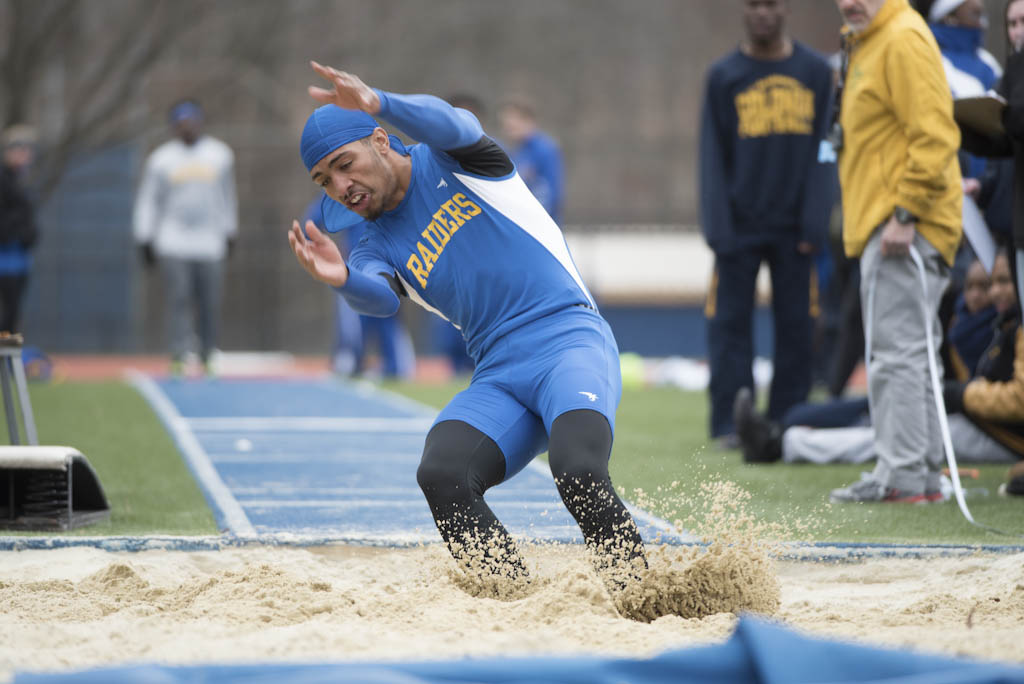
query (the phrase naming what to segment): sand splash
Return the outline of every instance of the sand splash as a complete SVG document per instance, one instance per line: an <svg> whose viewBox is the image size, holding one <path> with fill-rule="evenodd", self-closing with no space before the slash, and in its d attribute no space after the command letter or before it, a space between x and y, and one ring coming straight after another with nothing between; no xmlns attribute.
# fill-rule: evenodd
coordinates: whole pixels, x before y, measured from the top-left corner
<svg viewBox="0 0 1024 684"><path fill-rule="evenodd" d="M703 513L686 520L687 529L700 531L702 544L695 547L671 547L656 543L647 545L646 564L634 551L629 535L621 530L633 524L626 520L614 533L619 541L613 548L592 548L584 551L620 616L647 623L668 615L684 618L701 618L720 613L754 613L770 615L779 607L780 589L772 556L778 545L780 526L764 524L747 512L751 496L732 482L715 480L703 484L695 495L671 489L657 492L662 507L685 499ZM467 535L452 549L457 558L448 574L454 585L471 596L513 601L543 590L544 580L535 578L520 551L500 535L474 539ZM602 506L600 497L586 497L589 505ZM676 521L677 533L684 533L683 521ZM590 514L588 507L576 505L584 516ZM644 492L637 492L637 498L643 502Z"/></svg>
<svg viewBox="0 0 1024 684"><path fill-rule="evenodd" d="M749 496L730 483L705 484L697 517L678 524L701 534L701 546L648 546L649 567L638 584L617 593L595 570L590 551L579 545L519 544L530 580L513 591L474 584L441 543L415 548L325 547L313 549L250 547L218 552L168 552L111 553L89 548L4 553L0 567L0 679L16 670L51 670L137 662L154 663L427 660L467 657L583 654L644 657L669 649L720 642L730 634L738 611L766 613L805 632L884 645L1021 662L1020 625L1024 623L1024 555L891 560L836 564L781 561L774 557L787 530L762 524L746 512Z"/></svg>
<svg viewBox="0 0 1024 684"><path fill-rule="evenodd" d="M618 600L621 614L636 620L651 621L665 615L676 615L687 618L701 618L720 613L752 613L771 615L779 608L781 591L774 559L783 530L779 526L764 523L748 512L750 494L732 482L712 480L701 484L697 493L688 495L681 491L677 482L657 494L658 505L673 515L683 499L697 503L696 512L684 521L675 519L676 533L691 532L699 537L700 545L691 548L652 544L649 556L650 567L640 583L627 586ZM635 499L644 503L647 497L643 492L636 492Z"/></svg>
<svg viewBox="0 0 1024 684"><path fill-rule="evenodd" d="M581 547L523 546L524 555L534 574L530 591L519 598L500 600L470 596L452 581L452 560L441 544L409 549L330 547L311 550L262 547L195 553L158 551L111 553L88 548L5 553L0 568L0 634L0 678L15 669L61 669L131 662L184 663L211 662L361 660L429 660L470 656L591 654L644 657L672 648L719 642L731 632L735 617L729 612L690 618L668 615L646 622L624 618ZM1024 555L872 561L857 564L775 563L781 592L775 618L807 632L880 644L1024 662L1019 646L1020 625L1024 623ZM695 613L714 610L712 597L693 607Z"/></svg>

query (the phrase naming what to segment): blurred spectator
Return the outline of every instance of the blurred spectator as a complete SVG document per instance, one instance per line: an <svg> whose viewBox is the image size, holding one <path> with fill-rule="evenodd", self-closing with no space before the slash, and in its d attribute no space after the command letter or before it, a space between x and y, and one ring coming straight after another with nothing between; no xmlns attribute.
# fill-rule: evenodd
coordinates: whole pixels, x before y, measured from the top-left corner
<svg viewBox="0 0 1024 684"><path fill-rule="evenodd" d="M986 223L999 244L1008 245L1012 242L1013 226L1013 204L1014 160L1009 156L993 157L985 160L985 170L976 191L969 181L965 181L965 190L972 195L983 210ZM1005 20L1007 55L1011 55L1015 51L1013 46L1024 39L1024 3L1012 0L1005 7ZM1001 79L990 87L998 92L1002 89ZM965 136L963 141L965 150L971 146L970 136Z"/></svg>
<svg viewBox="0 0 1024 684"><path fill-rule="evenodd" d="M31 250L37 240L38 234L33 203L24 184L25 174L34 157L35 135L33 129L25 125L14 125L4 131L2 136L3 154L3 164L0 170L0 308L0 331L13 333L20 332L21 307L31 267Z"/></svg>
<svg viewBox="0 0 1024 684"><path fill-rule="evenodd" d="M948 83L954 98L981 96L990 89L1002 74L1002 68L994 56L982 47L985 29L988 24L982 0L935 0L928 13L929 25L939 46Z"/></svg>
<svg viewBox="0 0 1024 684"><path fill-rule="evenodd" d="M211 356L216 348L225 260L230 255L237 232L238 224L233 152L225 143L203 133L204 114L197 102L186 100L171 107L169 119L175 138L160 145L147 158L134 209L134 235L146 267L159 265L164 279L168 315L172 374L181 376L193 336L193 305L196 314L199 357L207 374L212 374Z"/></svg>
<svg viewBox="0 0 1024 684"><path fill-rule="evenodd" d="M826 360L825 377L826 387L830 397L839 397L843 395L854 372L863 358L864 348L864 334L860 295L860 275L858 259L846 257L843 251L842 236L840 232L837 236L837 243L830 242L833 267L833 273L829 283L830 290L825 295L827 304L822 307L822 316L835 316L834 345L825 348L832 353ZM838 303L832 303L833 299L838 299ZM841 215L841 206L837 212Z"/></svg>
<svg viewBox="0 0 1024 684"><path fill-rule="evenodd" d="M975 154L993 157L1012 157L1014 162L1012 237L1015 256L1011 263L1019 290L1024 290L1024 51L1024 0L1009 0L1006 6L1007 41L1010 49L1005 72L996 90L1008 102L1001 118L1006 135L993 137L961 125L963 146Z"/></svg>
<svg viewBox="0 0 1024 684"><path fill-rule="evenodd" d="M1024 457L1024 405L1018 400L1024 390L1024 365L1014 361L1024 358L1024 338L1021 334L1019 310L1006 252L1002 250L997 257L987 293L972 292L968 299L974 306L987 305L967 314L976 317L971 327L978 330L983 322L987 340L975 372L970 381L947 379L944 393L953 450L959 462L1013 463ZM842 463L863 463L875 458L875 435L872 427L858 425L858 420L833 425L804 421L796 416L788 416L789 424L774 424L753 412L749 396L736 398L736 418L743 441L744 459L752 463L783 462ZM972 269L975 289L985 276Z"/></svg>
<svg viewBox="0 0 1024 684"><path fill-rule="evenodd" d="M557 224L562 225L562 210L564 186L564 176L562 155L557 143L552 137L538 128L536 114L532 106L524 100L513 99L506 102L500 107L499 116L504 142L520 176L533 194Z"/></svg>
<svg viewBox="0 0 1024 684"><path fill-rule="evenodd" d="M965 380L973 375L984 352L991 340L991 331L997 311L991 302L990 292L992 280L979 260L974 260L967 269L964 288L957 298L951 323L947 336L951 350L950 355L951 367L946 375Z"/></svg>
<svg viewBox="0 0 1024 684"><path fill-rule="evenodd" d="M937 353L930 355L926 341L931 335L936 350L941 338L937 308L950 280L950 269L961 238L961 175L954 161L959 140L939 49L926 23L905 0L836 0L845 21L843 73L839 115L829 136L838 150L844 214L844 239L847 256L859 256L868 370L868 393L874 432L875 470L852 485L831 491L832 502L915 502L941 499L940 477L943 449L929 372L942 361Z"/></svg>
<svg viewBox="0 0 1024 684"><path fill-rule="evenodd" d="M750 391L744 389L737 396L734 408L734 417L741 443L744 459L749 462L768 462L780 459L779 446L782 432L792 426L823 428L863 426L870 425L869 402L867 396L797 404L788 411L781 421L772 421L757 414L753 408ZM961 382L971 378L982 355L991 343L993 327L997 312L990 299L991 279L980 261L975 260L968 269L965 288L956 302L956 312L946 333L949 349L950 364L946 369L946 379Z"/></svg>
<svg viewBox="0 0 1024 684"><path fill-rule="evenodd" d="M483 126L486 113L486 109L483 102L480 98L473 94L465 92L454 93L447 98L448 103L457 108L461 108L471 112Z"/></svg>
<svg viewBox="0 0 1024 684"><path fill-rule="evenodd" d="M836 398L843 396L850 379L863 357L863 334L859 290L859 269L857 260L845 256L842 231L842 207L838 184L838 174L833 163L830 167L833 182L832 195L834 199L829 218L825 248L816 253L815 262L819 287L819 311L815 321L814 346L814 383L823 384L831 397ZM833 74L833 86L838 85L842 64L842 54L838 52L829 56L828 62Z"/></svg>
<svg viewBox="0 0 1024 684"><path fill-rule="evenodd" d="M939 46L948 83L954 99L981 96L993 87L1002 74L1002 68L996 59L982 47L984 32L987 23L982 0L935 0L928 13L929 25ZM979 190L979 180L984 172L984 160L970 155L962 168L966 191L973 196Z"/></svg>
<svg viewBox="0 0 1024 684"><path fill-rule="evenodd" d="M948 85L954 99L982 96L994 86L1003 72L997 60L982 47L987 18L982 0L935 0L928 12L929 25L939 46ZM964 192L976 200L980 199L983 181L992 184L992 176L987 172L985 159L961 150L960 159ZM940 308L940 316L945 321L950 316L953 301L963 286L965 272L974 257L970 245L964 240L957 255L952 273L952 286ZM991 211L985 212L998 220L997 214L1006 215L1010 212L1009 193L994 194L989 191L984 198ZM993 164L992 174L999 170ZM1001 207L997 206L999 201L1005 204Z"/></svg>
<svg viewBox="0 0 1024 684"><path fill-rule="evenodd" d="M700 174L701 225L705 238L715 254L715 271L708 297L711 414L710 435L726 447L736 446L732 417L733 400L741 387L753 387L753 316L756 277L763 261L770 266L774 325L774 370L769 397L769 415L780 418L789 407L805 399L811 383L812 330L810 284L813 251L823 243L834 196L831 164L818 164L819 145L826 131L833 73L824 59L786 34L785 23L789 9L785 0L745 0L743 15L746 37L739 48L714 64L708 72L701 127Z"/></svg>
<svg viewBox="0 0 1024 684"><path fill-rule="evenodd" d="M396 316L384 318L359 315L348 303L342 295L335 294L335 336L331 353L331 367L333 372L341 376L358 376L378 373L384 378L411 378L415 372L415 356L410 336L400 319ZM359 241L363 233L362 223L343 230L338 241L342 255L346 258ZM323 194L311 202L306 210L303 221L310 220L320 229L326 231L322 208ZM368 365L367 351L375 346L379 352L380 365L379 370ZM447 321L433 316L443 323L451 328Z"/></svg>
<svg viewBox="0 0 1024 684"><path fill-rule="evenodd" d="M1017 0L1007 0L1004 16L1006 33L1007 55L1008 57L1013 54L1020 51L1024 44L1024 6Z"/></svg>

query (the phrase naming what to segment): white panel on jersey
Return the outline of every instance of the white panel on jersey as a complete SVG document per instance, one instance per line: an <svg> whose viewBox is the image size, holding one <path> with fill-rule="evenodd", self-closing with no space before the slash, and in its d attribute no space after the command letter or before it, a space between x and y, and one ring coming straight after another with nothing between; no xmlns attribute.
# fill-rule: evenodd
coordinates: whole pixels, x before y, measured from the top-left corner
<svg viewBox="0 0 1024 684"><path fill-rule="evenodd" d="M553 255L579 286L590 305L596 308L594 301L584 283L572 258L560 229L532 194L517 173L511 177L503 180L484 180L476 177L454 173L456 177L481 198L534 238Z"/></svg>
<svg viewBox="0 0 1024 684"><path fill-rule="evenodd" d="M443 315L440 311L428 304L422 297L418 291L396 273L395 277L400 281L409 299L426 310L438 316L447 321L447 317ZM452 324L456 329L460 329L459 326Z"/></svg>

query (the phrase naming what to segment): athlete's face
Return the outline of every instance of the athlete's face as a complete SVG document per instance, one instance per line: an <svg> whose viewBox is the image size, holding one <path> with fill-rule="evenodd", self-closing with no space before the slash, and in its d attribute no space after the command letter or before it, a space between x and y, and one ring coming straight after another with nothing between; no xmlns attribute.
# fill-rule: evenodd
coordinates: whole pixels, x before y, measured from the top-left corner
<svg viewBox="0 0 1024 684"><path fill-rule="evenodd" d="M1003 253L996 257L991 276L991 286L989 291L992 302L998 312L1003 313L1010 310L1017 305L1017 297L1013 282L1008 259Z"/></svg>
<svg viewBox="0 0 1024 684"><path fill-rule="evenodd" d="M875 16L887 0L836 0L837 6L846 24L855 32L860 32L867 28Z"/></svg>
<svg viewBox="0 0 1024 684"><path fill-rule="evenodd" d="M388 135L379 128L366 138L352 142L335 149L318 162L311 171L311 179L333 199L364 218L374 220L384 212L397 206L398 202L394 198L398 188L397 175L387 163L385 157L389 148Z"/></svg>

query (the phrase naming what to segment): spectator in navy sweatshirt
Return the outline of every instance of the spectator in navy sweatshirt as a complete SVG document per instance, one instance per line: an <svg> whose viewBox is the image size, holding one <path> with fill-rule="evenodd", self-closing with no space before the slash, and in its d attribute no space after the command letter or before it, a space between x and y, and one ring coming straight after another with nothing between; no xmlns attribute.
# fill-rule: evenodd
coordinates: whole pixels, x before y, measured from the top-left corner
<svg viewBox="0 0 1024 684"><path fill-rule="evenodd" d="M768 415L779 420L791 406L805 400L810 387L812 350L811 285L812 254L823 242L836 190L834 155L822 143L829 121L833 74L824 58L788 36L784 25L789 10L787 0L743 0L743 16L746 35L739 48L715 63L708 71L700 137L700 216L703 233L715 256L715 271L708 295L710 386L710 435L726 447L737 446L732 414L734 397L742 387L752 388L753 337L752 328L756 276L763 261L770 267L774 324L774 371L768 401Z"/></svg>

